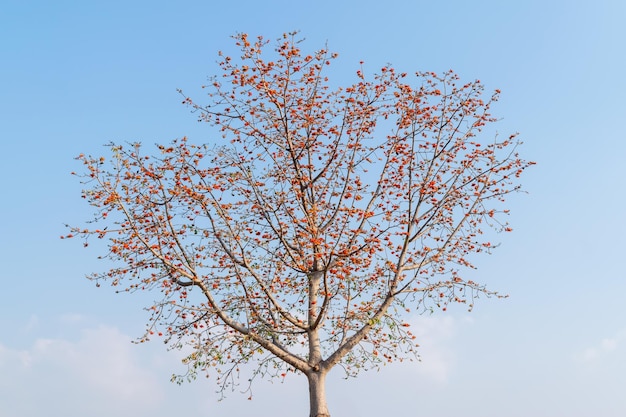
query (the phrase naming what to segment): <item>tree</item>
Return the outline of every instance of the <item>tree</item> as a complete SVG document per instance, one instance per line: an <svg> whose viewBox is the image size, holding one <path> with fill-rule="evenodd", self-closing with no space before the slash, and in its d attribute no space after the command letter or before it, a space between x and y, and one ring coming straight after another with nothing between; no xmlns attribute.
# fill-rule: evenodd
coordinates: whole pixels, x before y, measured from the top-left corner
<svg viewBox="0 0 626 417"><path fill-rule="evenodd" d="M284 377L289 371L306 375L309 384L311 417L329 416L324 390L326 374L338 364L351 377L361 370L414 356L418 345L405 320L407 312L443 309L450 303L466 303L470 309L476 296L497 294L462 276L464 268L473 268L472 255L492 249L485 230L510 231L502 204L507 195L520 189L518 178L531 163L518 157L516 135L479 141L478 134L496 119L489 112L500 91L483 100L484 86L478 81L461 84L455 72L403 74L386 65L369 81L361 68L353 85L332 89L324 71L336 56L323 49L306 56L294 34L283 35L273 51L262 37L252 41L242 33L234 38L241 51L240 60L221 55L221 76L207 85L209 103L201 106L184 95L184 101L222 136L209 144L193 145L185 138L158 147L155 157L144 154L141 144L110 145L111 159L79 155L85 167L83 196L96 210L92 228L71 228L70 236L105 238L109 249L102 257L112 261L110 270L89 276L98 283L105 279L127 291L159 289L163 298L149 308L151 315L144 341L157 334L173 347L191 346L192 352L185 360L189 372L173 379L194 378L198 372L215 373L221 390L236 386L242 363L256 363L250 382L257 376Z"/></svg>

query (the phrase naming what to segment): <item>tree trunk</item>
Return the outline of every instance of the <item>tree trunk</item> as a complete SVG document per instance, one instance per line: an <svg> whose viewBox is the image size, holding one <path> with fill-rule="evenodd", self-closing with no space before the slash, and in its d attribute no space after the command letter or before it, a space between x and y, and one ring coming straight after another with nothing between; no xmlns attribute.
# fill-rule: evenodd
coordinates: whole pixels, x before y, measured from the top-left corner
<svg viewBox="0 0 626 417"><path fill-rule="evenodd" d="M330 415L327 407L325 389L326 370L312 370L307 375L309 385L310 401L310 417L330 417Z"/></svg>

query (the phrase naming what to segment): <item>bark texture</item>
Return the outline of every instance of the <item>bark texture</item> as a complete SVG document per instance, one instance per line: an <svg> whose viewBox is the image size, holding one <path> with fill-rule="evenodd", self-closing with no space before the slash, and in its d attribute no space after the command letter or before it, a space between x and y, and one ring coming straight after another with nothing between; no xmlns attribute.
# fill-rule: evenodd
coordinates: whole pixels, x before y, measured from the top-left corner
<svg viewBox="0 0 626 417"><path fill-rule="evenodd" d="M325 370L314 370L306 374L307 376L309 385L310 401L310 417L330 417L330 415L327 407L325 389L325 382L327 371Z"/></svg>

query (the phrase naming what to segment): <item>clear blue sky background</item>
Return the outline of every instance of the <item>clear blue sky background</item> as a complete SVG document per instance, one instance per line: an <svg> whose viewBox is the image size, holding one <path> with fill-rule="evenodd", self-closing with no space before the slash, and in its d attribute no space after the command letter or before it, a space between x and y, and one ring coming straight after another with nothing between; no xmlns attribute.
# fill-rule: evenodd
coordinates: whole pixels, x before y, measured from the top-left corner
<svg viewBox="0 0 626 417"><path fill-rule="evenodd" d="M494 255L479 258L475 278L511 296L508 300L481 300L472 314L459 309L426 317L411 317L422 346L422 363L389 367L346 381L331 373L328 394L332 416L527 417L626 416L626 333L624 251L626 230L624 173L626 102L626 1L500 1L295 1L50 1L4 0L0 9L0 313L0 415L5 417L166 416L306 416L308 412L305 378L289 377L284 384L258 382L253 402L236 392L218 403L214 383L203 379L180 387L169 383L171 373L182 370L177 352L168 352L160 342L137 346L129 342L142 333L147 315L141 309L153 295L116 295L107 287L97 289L82 275L105 267L96 260L97 250L83 249L79 241L60 241L64 223L87 220L91 211L80 198L81 185L68 173L80 168L72 158L81 152L99 154L107 141L165 142L185 135L200 143L214 134L182 105L176 87L200 98L200 85L216 70L216 50L232 50L231 34L241 31L273 38L297 28L307 40L303 48L318 49L326 43L341 56L329 74L337 83L350 82L361 58L372 72L389 61L401 71L454 69L466 80L481 78L490 89L500 88L504 95L494 111L503 118L498 128L502 133L521 132L524 156L539 163L523 179L529 194L511 198L513 234L507 234Z"/></svg>

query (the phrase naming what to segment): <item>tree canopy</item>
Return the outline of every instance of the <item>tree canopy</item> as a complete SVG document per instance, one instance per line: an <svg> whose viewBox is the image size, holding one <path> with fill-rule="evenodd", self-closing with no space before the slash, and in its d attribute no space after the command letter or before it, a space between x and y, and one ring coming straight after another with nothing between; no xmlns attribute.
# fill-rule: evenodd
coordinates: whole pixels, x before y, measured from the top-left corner
<svg viewBox="0 0 626 417"><path fill-rule="evenodd" d="M531 163L519 158L517 135L481 134L495 119L490 110L500 91L486 95L481 81L462 82L454 72L406 74L387 65L368 77L362 63L353 84L333 89L325 73L337 55L323 49L306 55L296 34L287 34L272 48L265 39L236 35L241 57L221 56L221 73L205 86L209 102L202 104L184 96L184 100L216 134L204 144L194 144L185 137L147 152L141 144L111 144L109 157L79 155L85 167L83 196L96 210L90 227L73 227L69 236L106 239L111 269L91 276L96 281L106 280L126 291L160 290L162 300L149 307L151 315L144 341L157 334L174 347L191 346L188 377L204 371L217 378L222 389L235 384L242 364L257 361L251 379L258 375L283 377L288 371L306 374L310 384L311 416L329 416L324 395L324 379L328 371L339 364L349 376L382 363L413 357L418 343L406 320L409 312L420 312L462 302L471 308L477 295L494 294L480 284L464 277L463 270L473 268L471 255L492 249L486 229L509 232L504 198L520 189L518 178Z"/></svg>

